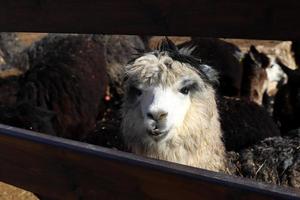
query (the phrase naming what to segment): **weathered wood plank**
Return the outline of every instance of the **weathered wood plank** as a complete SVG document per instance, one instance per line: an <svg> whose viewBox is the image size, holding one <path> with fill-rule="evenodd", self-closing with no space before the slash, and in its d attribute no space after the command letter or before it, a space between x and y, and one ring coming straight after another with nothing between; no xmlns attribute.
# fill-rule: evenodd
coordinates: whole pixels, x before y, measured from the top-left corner
<svg viewBox="0 0 300 200"><path fill-rule="evenodd" d="M0 0L0 31L61 32L95 33L122 34L175 35L193 35L215 37L271 39L300 39L300 23L299 19L300 1L296 0L249 0L245 1L235 0L138 0L31 0L9 0L11 1Z"/></svg>
<svg viewBox="0 0 300 200"><path fill-rule="evenodd" d="M20 187L53 199L146 199L214 199L256 199L260 200L269 199L300 199L300 192L275 186L268 185L226 175L166 162L143 158L127 153L105 148L46 135L31 132L7 126L0 125L0 180Z"/></svg>

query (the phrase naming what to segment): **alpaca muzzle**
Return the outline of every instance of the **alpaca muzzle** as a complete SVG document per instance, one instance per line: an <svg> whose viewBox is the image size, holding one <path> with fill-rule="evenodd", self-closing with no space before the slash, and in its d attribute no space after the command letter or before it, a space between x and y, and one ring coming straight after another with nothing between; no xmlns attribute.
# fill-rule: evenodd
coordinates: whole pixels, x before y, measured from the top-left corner
<svg viewBox="0 0 300 200"><path fill-rule="evenodd" d="M148 130L147 132L149 136L153 138L153 139L157 141L162 139L165 138L166 134L167 136L168 131L164 131L157 129L151 129L153 130Z"/></svg>

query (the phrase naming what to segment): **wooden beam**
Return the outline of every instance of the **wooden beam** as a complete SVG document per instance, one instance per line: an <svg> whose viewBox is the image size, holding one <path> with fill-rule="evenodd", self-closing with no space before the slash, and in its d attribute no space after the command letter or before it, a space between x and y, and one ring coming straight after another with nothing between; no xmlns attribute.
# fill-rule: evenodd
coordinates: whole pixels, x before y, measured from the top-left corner
<svg viewBox="0 0 300 200"><path fill-rule="evenodd" d="M167 162L144 158L127 153L101 147L32 132L8 126L0 125L0 180L53 199L172 199L172 200L185 198L186 199L253 199L259 200L276 199L300 199L300 192L285 188L265 184L244 179Z"/></svg>
<svg viewBox="0 0 300 200"><path fill-rule="evenodd" d="M300 22L299 17L300 5L300 1L296 0L248 0L244 1L234 0L125 0L20 0L0 0L0 31L50 32L104 33L107 34L129 34L164 35L190 35L208 37L216 37L270 39L300 39Z"/></svg>

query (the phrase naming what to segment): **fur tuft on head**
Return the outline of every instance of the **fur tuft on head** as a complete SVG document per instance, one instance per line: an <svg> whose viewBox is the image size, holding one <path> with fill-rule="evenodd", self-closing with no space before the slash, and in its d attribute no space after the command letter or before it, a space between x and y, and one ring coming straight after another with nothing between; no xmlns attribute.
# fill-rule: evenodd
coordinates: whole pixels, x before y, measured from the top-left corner
<svg viewBox="0 0 300 200"><path fill-rule="evenodd" d="M168 51L178 51L178 49L176 45L167 37L164 37L166 38L162 40L159 44L157 48L157 50L161 51L159 52Z"/></svg>
<svg viewBox="0 0 300 200"><path fill-rule="evenodd" d="M211 85L215 86L219 84L219 81L218 72L216 71L210 66L206 64L200 59L193 56L192 57L192 53L195 49L195 46L185 47L180 48L180 50L167 36L165 39L161 41L161 42L157 48L157 53L160 53L165 52L174 60L178 61L182 63L186 63L193 67L204 80L208 81Z"/></svg>

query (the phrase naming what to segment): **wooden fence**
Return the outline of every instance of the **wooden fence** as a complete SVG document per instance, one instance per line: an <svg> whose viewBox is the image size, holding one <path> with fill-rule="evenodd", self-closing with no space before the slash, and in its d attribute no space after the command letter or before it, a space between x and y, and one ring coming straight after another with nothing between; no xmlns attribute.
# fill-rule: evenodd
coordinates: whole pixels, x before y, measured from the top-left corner
<svg viewBox="0 0 300 200"><path fill-rule="evenodd" d="M300 192L295 190L256 182L250 180L207 171L177 164L140 157L127 153L92 145L28 131L0 124L0 180L23 188L51 199L146 199L273 199L300 199ZM263 0L242 1L238 0L115 0L14 0L7 1L0 0L0 31L53 32L101 33L112 34L196 35L200 36L268 39L295 39L300 38L300 21L297 16L300 9L300 1L294 0L279 1Z"/></svg>
<svg viewBox="0 0 300 200"><path fill-rule="evenodd" d="M195 35L207 37L251 38L264 39L300 39L299 15L300 7L300 1L296 0L246 0L242 1L238 0L84 0L9 0L11 1L0 0L0 31L58 32L98 33L117 34L138 34L171 35Z"/></svg>

